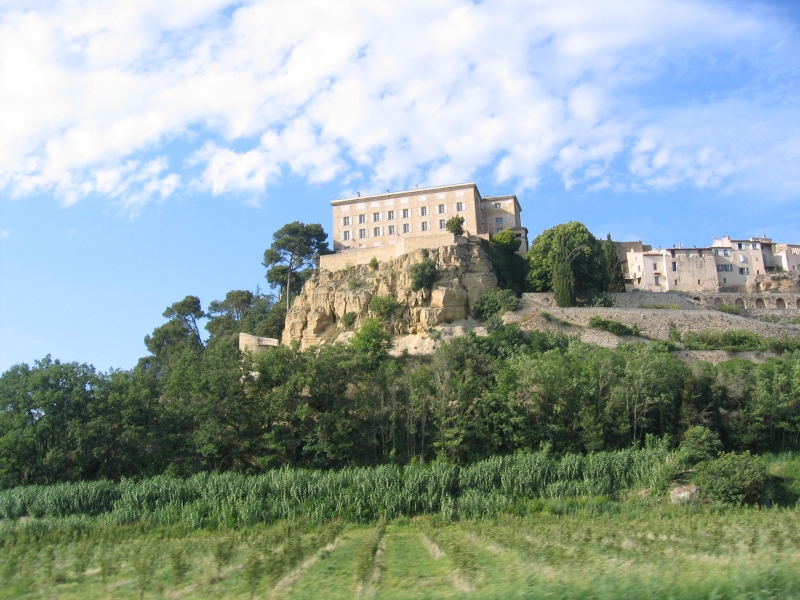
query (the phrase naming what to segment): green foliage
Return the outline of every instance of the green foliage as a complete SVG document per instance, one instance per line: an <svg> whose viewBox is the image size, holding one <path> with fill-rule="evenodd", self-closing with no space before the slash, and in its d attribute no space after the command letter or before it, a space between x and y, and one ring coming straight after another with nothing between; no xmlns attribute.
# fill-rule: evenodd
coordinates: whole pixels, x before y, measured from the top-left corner
<svg viewBox="0 0 800 600"><path fill-rule="evenodd" d="M492 265L493 272L497 278L499 288L512 290L518 295L528 291L527 275L528 271L528 261L516 253L484 239L480 239L481 246L487 254Z"/></svg>
<svg viewBox="0 0 800 600"><path fill-rule="evenodd" d="M283 330L285 318L285 304L276 304L274 296L242 290L234 290L227 293L223 301L213 301L209 304L207 313L208 321L205 327L208 332L216 339L228 336L233 336L241 332L266 337L280 338Z"/></svg>
<svg viewBox="0 0 800 600"><path fill-rule="evenodd" d="M516 310L519 302L517 298L511 290L488 290L483 292L475 304L472 311L475 318L482 320L498 314L502 315L504 312Z"/></svg>
<svg viewBox="0 0 800 600"><path fill-rule="evenodd" d="M641 334L637 326L630 327L620 322L613 320L607 320L595 315L590 318L589 323L589 327L606 331L621 336L640 336Z"/></svg>
<svg viewBox="0 0 800 600"><path fill-rule="evenodd" d="M579 298L590 298L596 293L608 290L607 273L600 244L582 223L574 222L558 225L541 233L532 243L527 256L530 266L528 280L533 292L555 291L553 275L557 257L571 256L569 263L574 276L575 296ZM558 244L563 244L560 252ZM558 268L564 269L563 265Z"/></svg>
<svg viewBox="0 0 800 600"><path fill-rule="evenodd" d="M379 266L379 263L376 257L373 256L369 263L370 268L374 270L378 270Z"/></svg>
<svg viewBox="0 0 800 600"><path fill-rule="evenodd" d="M517 238L515 233L510 229L507 228L492 236L491 242L501 250L509 253L513 253L520 249L521 239Z"/></svg>
<svg viewBox="0 0 800 600"><path fill-rule="evenodd" d="M744 351L751 350L766 349L761 337L754 333L742 330L733 330L721 332L708 330L699 332L686 331L682 336L682 341L686 349L693 350L713 350Z"/></svg>
<svg viewBox="0 0 800 600"><path fill-rule="evenodd" d="M434 261L430 259L426 259L413 265L412 264L409 270L412 291L418 291L422 289L431 289L437 275L436 266Z"/></svg>
<svg viewBox="0 0 800 600"><path fill-rule="evenodd" d="M594 296L587 301L586 305L594 307L614 307L614 301L613 297L606 293L601 293Z"/></svg>
<svg viewBox="0 0 800 600"><path fill-rule="evenodd" d="M764 499L768 478L765 464L759 457L753 456L748 452L742 454L730 453L722 453L717 460L707 461L699 465L695 480L701 491L711 499L726 503L736 504L757 502Z"/></svg>
<svg viewBox="0 0 800 600"><path fill-rule="evenodd" d="M351 276L348 281L348 289L352 291L357 289L363 286L364 284L363 280L357 276Z"/></svg>
<svg viewBox="0 0 800 600"><path fill-rule="evenodd" d="M717 306L716 309L718 311L734 315L742 315L742 310L740 307L728 305L723 303Z"/></svg>
<svg viewBox="0 0 800 600"><path fill-rule="evenodd" d="M562 307L572 307L576 305L577 296L576 292L577 284L575 274L573 271L572 263L576 255L571 250L567 245L563 235L559 235L556 239L556 247L554 255L552 259L552 269L551 278L554 297L557 306Z"/></svg>
<svg viewBox="0 0 800 600"><path fill-rule="evenodd" d="M266 277L271 286L279 286L286 297L287 313L292 293L292 277L303 271L304 267L313 269L315 255L330 253L327 243L327 235L320 224L306 224L296 221L285 225L273 234L273 242L270 248L265 251L262 265L268 269ZM300 277L301 281L307 277Z"/></svg>
<svg viewBox="0 0 800 600"><path fill-rule="evenodd" d="M689 465L693 465L714 458L721 448L721 443L718 434L703 426L696 425L691 427L685 432L684 437L680 444L678 455L683 462Z"/></svg>
<svg viewBox="0 0 800 600"><path fill-rule="evenodd" d="M383 319L387 318L391 312L401 305L392 295L383 296L375 295L370 299L369 306L369 310Z"/></svg>
<svg viewBox="0 0 800 600"><path fill-rule="evenodd" d="M341 321L344 327L348 328L352 326L355 322L357 315L355 312L347 312L342 315Z"/></svg>
<svg viewBox="0 0 800 600"><path fill-rule="evenodd" d="M169 552L170 564L173 578L176 583L179 583L183 581L189 570L189 564L184 549L180 546L174 546Z"/></svg>
<svg viewBox="0 0 800 600"><path fill-rule="evenodd" d="M386 357L391 346L391 335L383 329L380 320L374 318L365 320L360 328L353 336L350 341L350 345L355 351L370 357L371 360L379 360Z"/></svg>
<svg viewBox="0 0 800 600"><path fill-rule="evenodd" d="M446 225L446 230L455 235L462 236L464 233L463 225L465 221L464 216L456 215L447 220Z"/></svg>
<svg viewBox="0 0 800 600"><path fill-rule="evenodd" d="M624 277L621 264L617 255L616 249L609 233L606 240L602 245L603 255L603 262L605 266L607 274L607 292L626 292Z"/></svg>

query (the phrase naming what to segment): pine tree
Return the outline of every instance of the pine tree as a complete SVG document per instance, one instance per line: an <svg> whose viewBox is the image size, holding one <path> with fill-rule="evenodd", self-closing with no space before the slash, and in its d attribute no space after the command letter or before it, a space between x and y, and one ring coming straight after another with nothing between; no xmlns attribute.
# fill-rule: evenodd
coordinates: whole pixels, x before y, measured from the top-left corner
<svg viewBox="0 0 800 600"><path fill-rule="evenodd" d="M576 305L575 278L574 274L572 270L570 252L562 235L557 237L556 244L556 250L553 262L552 277L552 285L556 304L560 307L571 307Z"/></svg>
<svg viewBox="0 0 800 600"><path fill-rule="evenodd" d="M625 283L621 265L616 253L616 250L609 232L606 242L603 245L603 252L607 271L608 287L608 292L625 292Z"/></svg>

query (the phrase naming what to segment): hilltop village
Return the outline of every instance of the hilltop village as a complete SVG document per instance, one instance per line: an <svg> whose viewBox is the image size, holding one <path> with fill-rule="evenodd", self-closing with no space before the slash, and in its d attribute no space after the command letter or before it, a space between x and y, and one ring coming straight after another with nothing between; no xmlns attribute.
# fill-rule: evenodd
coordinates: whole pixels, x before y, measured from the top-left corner
<svg viewBox="0 0 800 600"><path fill-rule="evenodd" d="M485 323L476 317L475 307L484 293L512 287L519 297L516 310L504 312L503 322L519 324L523 329L555 330L578 335L583 339L609 346L618 344L621 336L589 327L590 318L599 316L620 323L648 338L669 340L671 332L746 331L765 337L800 336L800 245L778 243L764 236L738 240L725 235L706 246L655 248L640 241L611 241L625 288L561 307L550 291L531 292L509 280L507 264L499 265L494 239L510 240L512 253L524 261L533 243L522 221L520 201L514 195L483 197L474 182L332 200L332 253L319 256L315 273L305 284L287 314L282 342L298 341L303 349L329 343L344 343L364 321L379 315L394 338L394 353L429 354L438 341L471 332L485 333ZM429 260L436 275L429 286L415 289L410 274L413 265ZM279 341L242 334L241 347L251 349L274 345ZM377 314L374 299L388 301L392 309ZM454 230L447 224L457 216L461 226Z"/></svg>

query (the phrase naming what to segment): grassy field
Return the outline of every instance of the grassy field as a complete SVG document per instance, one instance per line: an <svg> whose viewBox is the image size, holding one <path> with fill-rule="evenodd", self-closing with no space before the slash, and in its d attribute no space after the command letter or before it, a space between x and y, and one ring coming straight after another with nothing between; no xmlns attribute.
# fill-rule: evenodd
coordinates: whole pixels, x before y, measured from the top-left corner
<svg viewBox="0 0 800 600"><path fill-rule="evenodd" d="M287 598L509 598L800 598L800 513L799 509L685 506L658 504L572 501L545 503L541 512L523 517L505 515L492 519L446 523L437 515L351 526L338 521L316 526L301 519L239 529L193 530L185 526L158 527L93 525L89 519L17 523L4 529L0 598Z"/></svg>

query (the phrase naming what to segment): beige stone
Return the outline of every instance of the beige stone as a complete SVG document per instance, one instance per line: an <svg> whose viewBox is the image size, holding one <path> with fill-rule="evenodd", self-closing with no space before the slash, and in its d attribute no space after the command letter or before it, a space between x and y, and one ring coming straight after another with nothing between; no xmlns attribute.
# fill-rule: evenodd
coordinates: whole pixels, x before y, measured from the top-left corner
<svg viewBox="0 0 800 600"><path fill-rule="evenodd" d="M251 352L256 353L261 352L269 348L278 346L279 340L272 338L256 336L244 333L240 333L238 342L240 351L245 352Z"/></svg>
<svg viewBox="0 0 800 600"><path fill-rule="evenodd" d="M370 316L369 303L373 296L392 296L400 304L387 322L387 328L395 335L423 335L439 325L464 319L470 314L472 307L483 292L497 287L497 281L487 256L475 239L472 243L462 242L431 249L419 248L391 260L380 262L378 271L366 265L353 265L337 270L319 269L305 285L288 314L283 339L284 344L299 341L303 350L324 343L334 343L346 329L342 324L342 317L349 312L356 315L353 329L359 327ZM410 266L428 258L435 262L438 276L431 290L411 291Z"/></svg>

